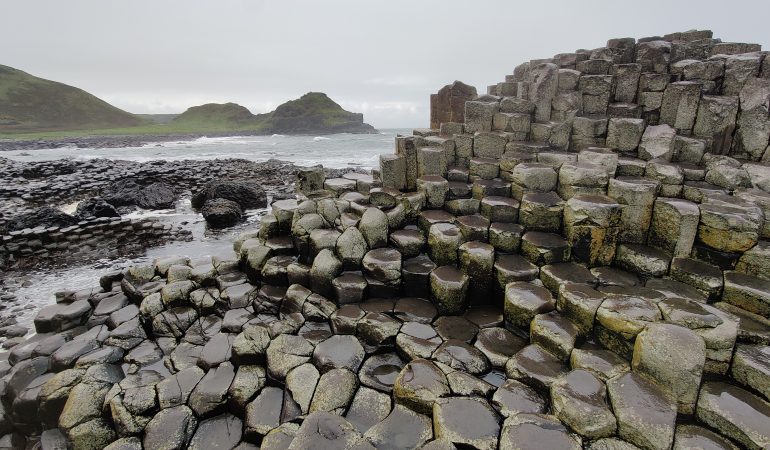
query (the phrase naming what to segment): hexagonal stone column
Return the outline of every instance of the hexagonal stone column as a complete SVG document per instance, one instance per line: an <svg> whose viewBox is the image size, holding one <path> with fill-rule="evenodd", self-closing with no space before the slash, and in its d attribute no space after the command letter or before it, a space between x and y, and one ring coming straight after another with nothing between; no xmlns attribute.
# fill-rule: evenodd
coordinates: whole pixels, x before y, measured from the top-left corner
<svg viewBox="0 0 770 450"><path fill-rule="evenodd" d="M619 244L616 251L615 264L624 269L634 273L643 278L660 277L664 276L668 271L670 260L670 256L664 252L658 249L644 245L634 244Z"/></svg>
<svg viewBox="0 0 770 450"><path fill-rule="evenodd" d="M521 442L534 442L546 443L549 448L556 448L568 450L582 450L582 441L580 437L572 433L558 420L542 414L526 414L522 413L513 415L505 420L500 438L500 450L521 448Z"/></svg>
<svg viewBox="0 0 770 450"><path fill-rule="evenodd" d="M378 209L378 208L367 208L363 214L358 225L359 230L370 249L383 247L387 245L388 237L388 219L385 213Z"/></svg>
<svg viewBox="0 0 770 450"><path fill-rule="evenodd" d="M513 223L505 223L495 222L489 225L489 242L497 251L509 253L518 252L521 241L521 237L524 232L524 227L521 225Z"/></svg>
<svg viewBox="0 0 770 450"><path fill-rule="evenodd" d="M413 229L402 229L391 232L389 236L389 243L399 251L404 259L412 258L418 256L422 251L425 245L425 238L419 230Z"/></svg>
<svg viewBox="0 0 770 450"><path fill-rule="evenodd" d="M531 262L539 266L561 262L568 261L570 257L570 245L562 236L552 233L547 233L536 231L529 231L522 236L521 253Z"/></svg>
<svg viewBox="0 0 770 450"><path fill-rule="evenodd" d="M458 250L458 261L460 269L470 277L470 297L474 299L474 303L487 303L493 286L494 276L495 250L491 245L477 241L471 241L461 245Z"/></svg>
<svg viewBox="0 0 770 450"><path fill-rule="evenodd" d="M635 152L638 146L645 128L645 123L643 119L629 118L609 118L607 137L605 145L609 148L617 150L622 153L628 153Z"/></svg>
<svg viewBox="0 0 770 450"><path fill-rule="evenodd" d="M492 450L496 449L500 428L498 415L485 399L470 397L452 397L438 399L433 408L433 419L436 439L444 439L454 444L468 445L480 450L487 449Z"/></svg>
<svg viewBox="0 0 770 450"><path fill-rule="evenodd" d="M488 230L490 225L489 220L482 216L477 214L462 216L457 218L456 223L466 241L473 241L473 240L486 242L488 239Z"/></svg>
<svg viewBox="0 0 770 450"><path fill-rule="evenodd" d="M335 196L339 196L343 193L348 192L355 191L357 187L357 184L355 180L351 180L344 178L331 178L324 181L324 189L331 191Z"/></svg>
<svg viewBox="0 0 770 450"><path fill-rule="evenodd" d="M345 230L338 238L336 242L335 249L337 255L342 263L344 268L348 270L356 269L360 267L361 261L369 248L366 240L364 236L358 228L354 227L350 227Z"/></svg>
<svg viewBox="0 0 770 450"><path fill-rule="evenodd" d="M406 161L406 158L400 155L392 154L381 154L379 158L380 176L383 187L393 188L400 190L405 190L407 186Z"/></svg>
<svg viewBox="0 0 770 450"><path fill-rule="evenodd" d="M490 180L478 179L474 179L471 189L472 198L479 200L479 201L485 197L490 196L501 196L506 197L510 195L511 191L511 184L503 180L495 178Z"/></svg>
<svg viewBox="0 0 770 450"><path fill-rule="evenodd" d="M692 129L694 125L699 102L701 94L701 83L692 81L681 81L668 84L664 92L662 101L660 117L660 122L671 126L684 134L688 134Z"/></svg>
<svg viewBox="0 0 770 450"><path fill-rule="evenodd" d="M498 177L499 173L499 164L498 159L492 158L475 157L470 159L469 166L469 175L472 177L488 180Z"/></svg>
<svg viewBox="0 0 770 450"><path fill-rule="evenodd" d="M674 396L678 405L678 411L683 414L694 414L695 406L706 357L704 340L692 330L677 325L676 324L649 324L636 338L633 355L632 366L635 371L649 376L660 384L667 387Z"/></svg>
<svg viewBox="0 0 770 450"><path fill-rule="evenodd" d="M646 160L659 159L666 161L671 161L673 155L676 132L671 126L665 124L654 126L648 126L643 133L639 147L639 158Z"/></svg>
<svg viewBox="0 0 770 450"><path fill-rule="evenodd" d="M322 166L318 165L318 166L299 168L296 176L295 185L298 192L302 194L308 194L314 191L323 189L325 174Z"/></svg>
<svg viewBox="0 0 770 450"><path fill-rule="evenodd" d="M281 199L283 200L278 200L272 203L271 207L273 216L276 218L280 231L285 232L290 231L295 211L297 210L298 204L297 200L293 199Z"/></svg>
<svg viewBox="0 0 770 450"><path fill-rule="evenodd" d="M466 241L459 227L455 225L447 223L438 223L431 226L428 233L428 250L431 258L437 265L457 264L457 250L462 243Z"/></svg>
<svg viewBox="0 0 770 450"><path fill-rule="evenodd" d="M565 233L571 248L571 256L573 260L587 264L589 267L610 265L613 261L619 233L621 220L621 206L608 196L580 194L567 201L564 211L564 223Z"/></svg>
<svg viewBox="0 0 770 450"><path fill-rule="evenodd" d="M661 312L656 304L649 300L640 296L613 294L608 294L607 299L602 302L596 313L596 322L594 326L594 331L599 341L602 345L625 358L630 359L633 353L633 342L637 335L651 323L662 320Z"/></svg>
<svg viewBox="0 0 770 450"><path fill-rule="evenodd" d="M373 297L393 297L397 295L400 290L400 282L402 265L401 254L395 248L381 248L367 252L362 261L363 271L367 281L370 294Z"/></svg>
<svg viewBox="0 0 770 450"><path fill-rule="evenodd" d="M507 197L493 196L483 197L480 204L480 213L491 222L499 222L516 223L518 220L519 206L520 206L519 202L514 199Z"/></svg>
<svg viewBox="0 0 770 450"><path fill-rule="evenodd" d="M717 154L724 154L728 152L731 147L732 141L732 137L735 127L737 114L739 107L739 98L736 96L712 96L704 95L701 99L693 130L693 134L700 137L713 138L712 143L711 152Z"/></svg>
<svg viewBox="0 0 770 450"><path fill-rule="evenodd" d="M766 447L770 442L770 404L749 392L736 386L721 382L706 382L702 387L699 395L697 407L697 418L702 422L723 434L739 442L747 448L757 449Z"/></svg>
<svg viewBox="0 0 770 450"><path fill-rule="evenodd" d="M658 198L655 203L649 237L649 244L662 249L675 256L689 256L697 233L700 216L698 205L685 200L665 198Z"/></svg>
<svg viewBox="0 0 770 450"><path fill-rule="evenodd" d="M417 179L417 183L418 191L425 193L427 207L430 208L439 209L443 207L449 190L448 181L440 176L422 176Z"/></svg>
<svg viewBox="0 0 770 450"><path fill-rule="evenodd" d="M560 286L557 299L557 304L559 311L571 320L577 328L579 334L584 335L591 332L593 329L597 310L605 299L605 295L592 287L584 284L569 283L565 283Z"/></svg>
<svg viewBox="0 0 770 450"><path fill-rule="evenodd" d="M749 312L760 315L766 318L770 318L770 281L742 273L731 271L724 271L724 289L722 297L722 301L729 303Z"/></svg>
<svg viewBox="0 0 770 450"><path fill-rule="evenodd" d="M430 275L431 297L439 313L449 315L463 313L467 307L467 292L469 281L469 277L453 266L447 265L443 265L433 270Z"/></svg>
<svg viewBox="0 0 770 450"><path fill-rule="evenodd" d="M530 341L549 351L557 357L565 361L568 360L573 349L578 335L578 327L565 316L556 311L553 311L545 314L539 314L534 317L530 325Z"/></svg>
<svg viewBox="0 0 770 450"><path fill-rule="evenodd" d="M326 249L321 251L315 258L310 273L310 283L313 291L327 297L332 297L333 291L332 280L342 271L342 263L331 250Z"/></svg>
<svg viewBox="0 0 770 450"><path fill-rule="evenodd" d="M659 189L660 183L654 180L638 177L618 177L609 180L607 195L623 206L621 214L621 228L619 236L619 242L640 243L645 243L653 212L653 205Z"/></svg>
<svg viewBox="0 0 770 450"><path fill-rule="evenodd" d="M465 104L465 113L464 117L465 121L465 129L467 133L491 131L494 116L499 110L499 102L467 101Z"/></svg>
<svg viewBox="0 0 770 450"><path fill-rule="evenodd" d="M497 281L497 289L504 292L507 285L512 282L521 281L530 281L535 280L538 276L539 270L538 266L534 265L518 254L501 254L497 253L494 268Z"/></svg>
<svg viewBox="0 0 770 450"><path fill-rule="evenodd" d="M551 386L551 395L554 414L561 420L582 436L593 439L604 437L609 437L615 434L617 426L616 419L608 405L606 388L603 382L589 371L577 369L572 371L556 380Z"/></svg>
<svg viewBox="0 0 770 450"><path fill-rule="evenodd" d="M446 156L444 149L435 147L424 147L417 150L417 173L418 177L431 176L437 176L442 177L446 174L447 168L447 163Z"/></svg>
<svg viewBox="0 0 770 450"><path fill-rule="evenodd" d="M548 289L528 282L512 282L507 285L505 289L504 314L506 322L523 329L528 330L531 322L536 315L549 312L555 309L556 303Z"/></svg>
<svg viewBox="0 0 770 450"><path fill-rule="evenodd" d="M607 171L604 167L597 164L579 162L576 164L565 164L560 167L559 174L558 187L557 191L561 198L568 199L579 194L606 194L609 175Z"/></svg>
<svg viewBox="0 0 770 450"><path fill-rule="evenodd" d="M396 379L393 388L393 396L397 403L404 405L416 412L430 414L433 408L433 404L440 398L448 395L450 391L446 375L431 361L424 359L416 359L405 365Z"/></svg>
<svg viewBox="0 0 770 450"><path fill-rule="evenodd" d="M525 192L547 192L554 191L557 185L558 177L557 173L548 165L537 163L520 163L514 167L511 173L511 191L512 197L520 200Z"/></svg>
<svg viewBox="0 0 770 450"><path fill-rule="evenodd" d="M426 255L420 255L420 256L403 261L402 266L402 288L405 295L426 298L430 296L430 273L436 268L436 264Z"/></svg>
<svg viewBox="0 0 770 450"><path fill-rule="evenodd" d="M618 436L631 443L645 449L669 449L673 442L677 411L675 399L666 391L655 383L647 378L632 372L628 372L607 381L607 390L618 424Z"/></svg>
<svg viewBox="0 0 770 450"><path fill-rule="evenodd" d="M724 252L743 252L750 249L757 243L761 224L760 218L762 213L759 208L740 205L731 205L721 202L710 202L700 204L700 220L697 237L699 241L712 248Z"/></svg>
<svg viewBox="0 0 770 450"><path fill-rule="evenodd" d="M334 293L334 297L340 305L345 304L362 302L364 298L367 285L366 279L360 274L353 272L343 273L343 274L332 281L332 285Z"/></svg>
<svg viewBox="0 0 770 450"><path fill-rule="evenodd" d="M529 192L522 195L519 213L519 223L529 230L552 232L557 233L561 231L563 214L564 202L556 192L537 193L539 192Z"/></svg>

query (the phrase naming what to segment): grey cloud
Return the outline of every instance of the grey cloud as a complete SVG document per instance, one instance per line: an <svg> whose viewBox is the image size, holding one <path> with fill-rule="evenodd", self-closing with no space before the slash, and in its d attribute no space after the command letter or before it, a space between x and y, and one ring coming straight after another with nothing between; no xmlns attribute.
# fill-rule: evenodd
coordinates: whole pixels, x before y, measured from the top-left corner
<svg viewBox="0 0 770 450"><path fill-rule="evenodd" d="M348 108L360 107L369 123L381 128L427 126L429 94L457 78L480 88L498 81L522 61L577 49L600 47L611 37L639 37L693 28L709 28L724 40L758 42L768 49L770 38L766 25L770 2L750 1L660 1L633 2L613 1L481 1L389 0L266 1L136 0L123 2L96 0L3 0L0 18L0 63L14 66L39 76L76 85L133 112L178 112L201 101L238 102L258 112L309 91L323 91Z"/></svg>

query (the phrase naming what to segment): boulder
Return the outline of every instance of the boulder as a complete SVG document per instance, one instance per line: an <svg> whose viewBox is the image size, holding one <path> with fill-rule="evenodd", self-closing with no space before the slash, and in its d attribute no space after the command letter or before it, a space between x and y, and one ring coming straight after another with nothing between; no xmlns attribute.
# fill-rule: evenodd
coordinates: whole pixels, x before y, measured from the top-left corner
<svg viewBox="0 0 770 450"><path fill-rule="evenodd" d="M206 200L200 211L208 224L213 228L225 228L233 226L242 220L243 212L240 206L236 202L221 198Z"/></svg>
<svg viewBox="0 0 770 450"><path fill-rule="evenodd" d="M135 179L131 178L125 178L114 182L103 191L101 197L108 203L116 207L137 207L145 209L165 209L172 208L176 200L176 195L172 187L165 183L161 182L155 182L145 186Z"/></svg>
<svg viewBox="0 0 770 450"><path fill-rule="evenodd" d="M112 217L120 217L120 215L113 205L108 203L99 197L94 197L80 202L77 206L75 213L76 216L82 220L86 220L105 217L107 218Z"/></svg>
<svg viewBox="0 0 770 450"><path fill-rule="evenodd" d="M195 194L192 199L192 206L199 209L209 200L221 198L235 202L243 209L265 208L267 205L267 197L263 187L254 181L213 181L206 184L201 191Z"/></svg>

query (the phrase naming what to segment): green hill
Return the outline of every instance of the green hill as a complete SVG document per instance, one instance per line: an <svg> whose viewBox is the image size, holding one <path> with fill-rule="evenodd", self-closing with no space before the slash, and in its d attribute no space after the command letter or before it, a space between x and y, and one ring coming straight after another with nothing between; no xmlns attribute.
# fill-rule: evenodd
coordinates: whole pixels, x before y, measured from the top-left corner
<svg viewBox="0 0 770 450"><path fill-rule="evenodd" d="M146 123L143 119L115 107L80 89L60 83L36 77L22 71L6 66L0 65L0 132L22 132L119 128L142 125Z"/></svg>
<svg viewBox="0 0 770 450"><path fill-rule="evenodd" d="M261 133L276 133L299 134L348 132L355 133L364 133L375 132L374 128L363 122L363 114L346 111L324 93L311 92L298 99L289 101L278 106L273 112L256 115L251 114L248 109L235 103L217 104L207 104L190 108L168 124L170 128L182 130L212 130L245 131Z"/></svg>
<svg viewBox="0 0 770 450"><path fill-rule="evenodd" d="M188 128L213 129L219 129L238 128L244 126L248 126L254 117L248 109L240 105L233 103L218 104L212 103L196 106L190 108L170 122L171 126L176 126Z"/></svg>

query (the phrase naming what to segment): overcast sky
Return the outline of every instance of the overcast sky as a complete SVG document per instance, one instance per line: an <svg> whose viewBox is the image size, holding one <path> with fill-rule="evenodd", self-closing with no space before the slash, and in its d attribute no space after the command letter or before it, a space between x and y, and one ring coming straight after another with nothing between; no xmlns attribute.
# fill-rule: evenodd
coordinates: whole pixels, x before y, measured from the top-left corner
<svg viewBox="0 0 770 450"><path fill-rule="evenodd" d="M333 0L300 1L98 0L2 0L0 12L0 62L39 76L80 87L121 108L136 113L176 113L196 104L233 101L256 113L269 111L279 104L310 91L323 91L348 110L365 113L365 121L379 128L428 126L429 94L457 78L484 91L486 85L500 81L518 64L529 59L549 57L557 53L604 46L608 38L648 36L695 28L708 28L724 41L758 42L770 50L770 1L658 1L533 1Z"/></svg>

